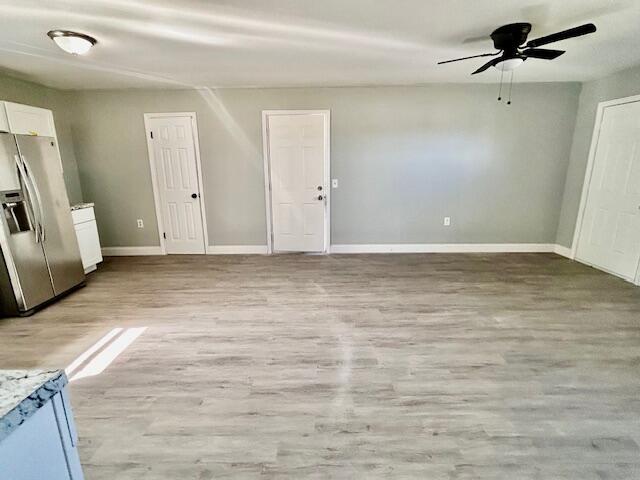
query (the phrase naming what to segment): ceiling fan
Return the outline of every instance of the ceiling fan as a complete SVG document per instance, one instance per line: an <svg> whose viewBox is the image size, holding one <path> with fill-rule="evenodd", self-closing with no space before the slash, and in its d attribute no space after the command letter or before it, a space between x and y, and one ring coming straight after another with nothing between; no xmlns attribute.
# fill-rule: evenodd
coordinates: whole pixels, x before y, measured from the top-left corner
<svg viewBox="0 0 640 480"><path fill-rule="evenodd" d="M541 37L527 42L527 38L531 30L531 23L514 23L499 27L490 36L497 52L477 55L438 62L438 64L443 64L476 58L493 56L494 58L473 72L472 75L480 73L493 66L502 71L511 71L529 58L553 60L566 52L562 50L544 49L538 47L552 43L596 32L596 26L590 23Z"/></svg>

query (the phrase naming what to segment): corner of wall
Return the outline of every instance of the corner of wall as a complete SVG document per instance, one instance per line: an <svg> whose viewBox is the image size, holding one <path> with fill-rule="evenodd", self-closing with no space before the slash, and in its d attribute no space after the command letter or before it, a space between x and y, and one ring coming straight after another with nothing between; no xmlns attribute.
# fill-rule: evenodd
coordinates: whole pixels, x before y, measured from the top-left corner
<svg viewBox="0 0 640 480"><path fill-rule="evenodd" d="M576 142L578 126L578 119L581 107L584 82L578 82L578 97L575 108L575 112L573 120L573 124L570 147L568 153L568 159L564 175L564 185L561 206L558 218L556 229L555 243L560 247L571 248L572 238L568 239L565 232L566 218L568 214L567 203L567 192L570 181L570 172L573 161L573 154Z"/></svg>

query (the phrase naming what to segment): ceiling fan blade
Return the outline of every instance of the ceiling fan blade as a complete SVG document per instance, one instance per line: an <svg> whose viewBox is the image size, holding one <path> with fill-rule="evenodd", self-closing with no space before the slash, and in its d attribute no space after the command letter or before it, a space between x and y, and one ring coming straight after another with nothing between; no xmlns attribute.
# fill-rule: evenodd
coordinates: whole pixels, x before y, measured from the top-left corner
<svg viewBox="0 0 640 480"><path fill-rule="evenodd" d="M530 48L522 51L522 55L528 58L535 58L548 60L552 60L560 56L566 52L561 50L544 49Z"/></svg>
<svg viewBox="0 0 640 480"><path fill-rule="evenodd" d="M438 62L438 64L443 64L460 61L470 59L482 57L493 56L498 55L502 52L498 52L494 53L489 53L460 58Z"/></svg>
<svg viewBox="0 0 640 480"><path fill-rule="evenodd" d="M525 46L529 48L533 47L537 47L551 43L588 34L595 32L597 30L595 24L590 23L583 25L559 32L558 32L527 42Z"/></svg>
<svg viewBox="0 0 640 480"><path fill-rule="evenodd" d="M474 75L483 72L492 66L496 65L502 61L502 57L498 57L491 60L483 65L471 74Z"/></svg>

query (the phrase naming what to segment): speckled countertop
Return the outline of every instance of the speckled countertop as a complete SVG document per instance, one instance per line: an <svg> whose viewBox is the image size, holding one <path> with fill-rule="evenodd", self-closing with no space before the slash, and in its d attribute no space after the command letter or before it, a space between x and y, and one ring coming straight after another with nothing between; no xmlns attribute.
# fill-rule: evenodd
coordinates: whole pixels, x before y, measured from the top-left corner
<svg viewBox="0 0 640 480"><path fill-rule="evenodd" d="M67 377L63 371L21 370L0 370L0 442L23 423L40 408L45 404L68 383Z"/></svg>
<svg viewBox="0 0 640 480"><path fill-rule="evenodd" d="M70 207L72 211L81 209L94 207L94 203L81 203L73 205Z"/></svg>

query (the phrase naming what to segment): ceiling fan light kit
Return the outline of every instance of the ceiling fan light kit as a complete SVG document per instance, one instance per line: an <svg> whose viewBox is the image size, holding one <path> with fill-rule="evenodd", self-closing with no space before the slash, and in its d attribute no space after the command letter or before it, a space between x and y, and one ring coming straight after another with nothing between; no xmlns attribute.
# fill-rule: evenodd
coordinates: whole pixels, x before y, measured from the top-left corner
<svg viewBox="0 0 640 480"><path fill-rule="evenodd" d="M523 63L524 63L524 59L517 57L516 58L506 59L498 63L495 68L504 72L507 71L512 71Z"/></svg>
<svg viewBox="0 0 640 480"><path fill-rule="evenodd" d="M490 37L497 52L476 55L438 62L438 64L443 64L483 57L495 57L474 71L472 75L484 72L492 66L501 72L500 79L500 92L497 100L501 101L502 83L504 72L511 72L509 100L506 104L511 104L511 94L513 79L513 70L521 65L529 58L545 60L554 60L566 52L562 50L543 49L538 47L552 43L596 32L596 26L590 23L528 41L527 39L532 27L530 23L521 22L502 26L492 32Z"/></svg>

